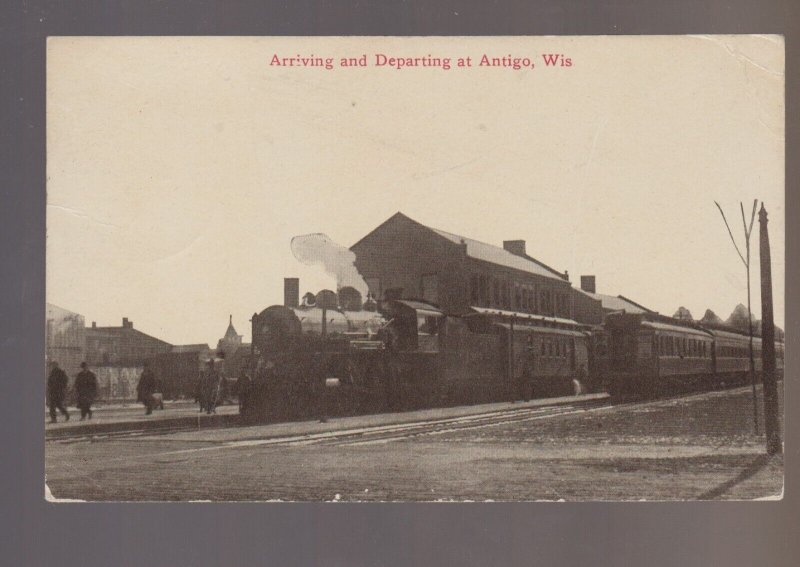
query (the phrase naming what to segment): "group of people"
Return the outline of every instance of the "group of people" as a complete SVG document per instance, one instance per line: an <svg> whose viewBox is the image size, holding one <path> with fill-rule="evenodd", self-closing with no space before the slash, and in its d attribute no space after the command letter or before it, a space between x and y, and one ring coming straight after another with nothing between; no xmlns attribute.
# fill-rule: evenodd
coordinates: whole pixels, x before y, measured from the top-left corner
<svg viewBox="0 0 800 567"><path fill-rule="evenodd" d="M195 395L195 399L199 405L200 413L204 412L208 414L216 413L217 406L223 403L227 395L227 382L223 374L218 371L215 367L214 359L210 359L206 370L201 376L197 384Z"/></svg>
<svg viewBox="0 0 800 567"><path fill-rule="evenodd" d="M57 420L57 412L61 413L67 422L71 417L65 406L69 381L66 373L59 366L57 362L53 362L47 381L47 402L49 409L50 419L54 424ZM92 418L92 406L97 396L98 384L96 376L88 368L86 361L80 364L81 370L77 375L73 387L77 398L76 404L81 414L81 421Z"/></svg>
<svg viewBox="0 0 800 567"><path fill-rule="evenodd" d="M63 416L65 421L69 421L70 414L66 406L69 383L69 379L65 371L54 360L47 379L46 391L47 403L49 410L50 421L56 424L58 413ZM92 406L97 398L98 388L98 381L96 376L88 367L87 362L81 362L81 370L76 376L73 388L76 398L76 406L80 411L80 421L93 418ZM154 374L146 364L137 387L138 401L143 402L147 415L151 414L155 404L155 394L157 390L157 381Z"/></svg>
<svg viewBox="0 0 800 567"><path fill-rule="evenodd" d="M195 398L200 407L200 411L209 414L216 413L216 408L223 403L228 394L227 382L223 374L216 370L213 359L208 361L208 367L198 380ZM47 401L51 423L56 423L59 411L67 422L71 418L66 406L67 394L69 387L69 380L65 371L59 367L58 362L52 362L47 381ZM77 374L73 387L77 400L76 405L81 411L81 420L92 418L92 407L97 396L98 384L96 375L89 370L86 362L81 362L81 372ZM137 401L143 404L146 415L150 415L158 404L158 380L149 365L145 364L137 386ZM237 382L237 392L241 409L245 402L250 380L247 375Z"/></svg>

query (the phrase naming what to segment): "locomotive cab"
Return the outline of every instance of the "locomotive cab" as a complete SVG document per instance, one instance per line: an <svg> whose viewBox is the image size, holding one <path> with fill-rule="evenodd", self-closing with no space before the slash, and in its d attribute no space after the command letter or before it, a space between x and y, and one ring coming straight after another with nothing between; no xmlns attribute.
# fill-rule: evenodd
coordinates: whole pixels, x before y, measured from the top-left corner
<svg viewBox="0 0 800 567"><path fill-rule="evenodd" d="M444 326L444 314L433 306L423 302L408 300L391 300L384 305L385 314L390 321L389 327L393 330L392 347L399 351L414 351L432 353L439 352L439 338Z"/></svg>

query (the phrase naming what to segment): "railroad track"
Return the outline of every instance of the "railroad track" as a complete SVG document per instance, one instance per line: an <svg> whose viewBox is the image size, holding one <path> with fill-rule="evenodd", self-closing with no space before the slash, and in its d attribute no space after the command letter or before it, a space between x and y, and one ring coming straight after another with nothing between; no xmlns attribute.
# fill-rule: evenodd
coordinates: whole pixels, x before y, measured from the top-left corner
<svg viewBox="0 0 800 567"><path fill-rule="evenodd" d="M374 426L291 436L223 442L220 446L200 449L260 447L300 447L316 445L353 446L362 446L386 443L419 437L444 434L459 431L489 427L581 414L588 412L652 406L711 395L713 392L701 392L648 400L618 402L609 398L552 406L498 410L492 412L455 417L378 426Z"/></svg>
<svg viewBox="0 0 800 567"><path fill-rule="evenodd" d="M581 401L557 405L503 409L469 415L381 425L357 427L300 434L216 442L209 446L167 452L167 454L253 447L302 447L314 445L335 446L366 446L473 429L491 427L605 410L647 406L668 403L678 400L710 395L714 392L694 393L641 401L616 401L610 398ZM62 443L97 442L106 440L139 439L200 430L196 425L129 430L94 434L63 435L47 441ZM219 425L202 427L208 429L232 426Z"/></svg>

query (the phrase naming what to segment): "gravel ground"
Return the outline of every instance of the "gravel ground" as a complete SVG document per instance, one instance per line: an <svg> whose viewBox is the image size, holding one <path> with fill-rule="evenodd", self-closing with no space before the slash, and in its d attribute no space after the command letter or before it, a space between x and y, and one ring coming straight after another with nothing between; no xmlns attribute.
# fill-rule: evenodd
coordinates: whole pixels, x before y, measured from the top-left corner
<svg viewBox="0 0 800 567"><path fill-rule="evenodd" d="M365 445L340 442L299 445L225 445L203 434L147 437L67 444L51 442L46 444L46 470L49 488L56 497L95 500L340 500L344 501L627 500L749 499L780 496L783 484L783 457L765 457L763 437L753 435L751 394L746 388L642 405L605 408L470 429L443 431ZM243 427L242 440L253 434Z"/></svg>

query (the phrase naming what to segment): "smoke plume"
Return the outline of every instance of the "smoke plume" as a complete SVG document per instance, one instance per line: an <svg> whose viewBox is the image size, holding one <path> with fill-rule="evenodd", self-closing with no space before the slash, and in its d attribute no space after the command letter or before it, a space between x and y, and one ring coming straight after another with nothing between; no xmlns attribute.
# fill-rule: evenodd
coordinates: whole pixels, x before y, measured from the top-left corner
<svg viewBox="0 0 800 567"><path fill-rule="evenodd" d="M330 239L327 235L318 233L292 237L291 250L296 259L304 264L311 266L320 266L331 276L335 278L339 289L346 286L351 286L360 292L363 298L367 297L368 287L365 281L355 267L354 263L356 258L355 253Z"/></svg>

